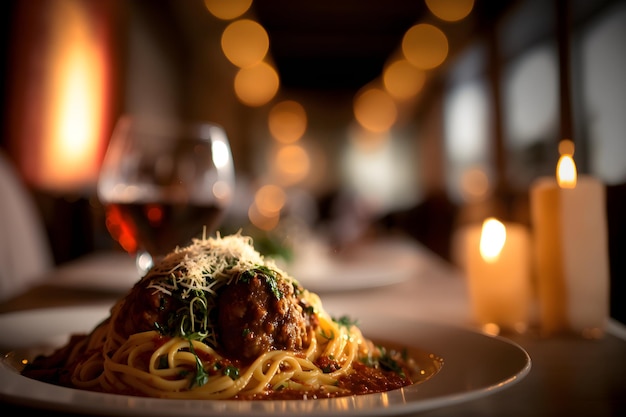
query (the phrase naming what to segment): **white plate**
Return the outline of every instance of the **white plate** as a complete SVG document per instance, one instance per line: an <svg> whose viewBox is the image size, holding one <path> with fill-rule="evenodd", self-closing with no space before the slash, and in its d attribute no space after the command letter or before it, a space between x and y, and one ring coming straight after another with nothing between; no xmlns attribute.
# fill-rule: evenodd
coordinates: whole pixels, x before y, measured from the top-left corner
<svg viewBox="0 0 626 417"><path fill-rule="evenodd" d="M292 264L282 265L287 272L298 280L308 290L319 293L336 292L376 288L396 284L417 277L423 264L423 257L422 248L414 243L403 239L382 239L373 242L363 243L336 253L328 253L323 250L314 250L308 247L300 253Z"/></svg>
<svg viewBox="0 0 626 417"><path fill-rule="evenodd" d="M309 416L327 416L340 414L347 416L389 416L432 409L486 396L510 386L524 377L530 370L531 362L527 353L517 345L503 338L488 336L463 329L410 320L377 316L359 317L360 326L366 337L383 340L433 353L443 359L443 367L434 377L420 384L385 393L321 400L255 401L168 400L97 393L55 386L21 376L9 360L0 361L0 399L11 403L60 411L99 415L103 414L134 417L141 416L201 416L205 417L228 415L283 416L298 414ZM104 308L71 308L46 309L0 315L0 346L6 349L40 348L51 343L57 346L63 343L69 333L89 330L109 313Z"/></svg>
<svg viewBox="0 0 626 417"><path fill-rule="evenodd" d="M112 251L110 252L95 252L62 265L54 271L52 276L48 280L49 284L76 289L80 289L104 291L115 293L125 293L140 279L140 275L135 264L134 258L128 253Z"/></svg>

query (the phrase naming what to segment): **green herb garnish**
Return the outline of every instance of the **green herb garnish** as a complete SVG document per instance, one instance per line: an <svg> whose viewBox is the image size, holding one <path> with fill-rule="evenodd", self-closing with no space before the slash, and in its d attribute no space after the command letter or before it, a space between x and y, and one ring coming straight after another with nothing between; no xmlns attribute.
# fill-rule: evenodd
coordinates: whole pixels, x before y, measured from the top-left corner
<svg viewBox="0 0 626 417"><path fill-rule="evenodd" d="M233 380L235 380L239 378L239 370L236 366L229 365L224 369L223 373L224 375L229 377Z"/></svg>
<svg viewBox="0 0 626 417"><path fill-rule="evenodd" d="M335 338L334 332L330 331L330 333L325 333L327 332L323 329L321 329L321 333L320 331L321 336L329 340L331 340Z"/></svg>
<svg viewBox="0 0 626 417"><path fill-rule="evenodd" d="M332 318L332 320L338 324L340 326L341 326L345 327L349 329L353 326L357 326L358 323L357 320L352 319L348 316L345 315L338 318Z"/></svg>
<svg viewBox="0 0 626 417"><path fill-rule="evenodd" d="M192 341L190 339L189 343L190 347L189 348L191 353L195 356L196 368L195 376L192 382L191 387L196 386L200 387L206 384L209 379L209 375L204 368L202 362L199 357L194 350Z"/></svg>
<svg viewBox="0 0 626 417"><path fill-rule="evenodd" d="M274 296L279 300L284 296L278 287L278 282L275 271L265 266L259 265L252 269L247 270L243 272L239 278L239 280L245 283L249 283L251 279L253 279L256 274L260 275L265 278L265 280Z"/></svg>
<svg viewBox="0 0 626 417"><path fill-rule="evenodd" d="M395 352L389 352L382 346L377 347L381 354L380 358L378 360L381 368L392 371L396 373L402 377L406 377L404 371L393 357Z"/></svg>

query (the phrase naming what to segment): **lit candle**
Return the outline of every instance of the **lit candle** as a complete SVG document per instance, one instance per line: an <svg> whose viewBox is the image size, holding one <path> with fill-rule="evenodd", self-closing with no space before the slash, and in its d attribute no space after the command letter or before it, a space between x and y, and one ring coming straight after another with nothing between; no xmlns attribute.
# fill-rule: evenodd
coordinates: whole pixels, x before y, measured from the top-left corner
<svg viewBox="0 0 626 417"><path fill-rule="evenodd" d="M511 223L504 224L494 218L484 220L482 227L478 226L467 228L465 242L466 257L465 261L469 292L475 321L486 331L497 334L501 330L524 332L528 324L530 293L530 279L529 234L527 228L519 224Z"/></svg>
<svg viewBox="0 0 626 417"><path fill-rule="evenodd" d="M557 178L540 178L531 186L530 200L535 252L535 268L542 330L547 334L574 332L589 338L602 337L609 312L609 278L608 243L605 204L605 186L598 180L590 176L578 176L572 154L562 154L557 167Z"/></svg>

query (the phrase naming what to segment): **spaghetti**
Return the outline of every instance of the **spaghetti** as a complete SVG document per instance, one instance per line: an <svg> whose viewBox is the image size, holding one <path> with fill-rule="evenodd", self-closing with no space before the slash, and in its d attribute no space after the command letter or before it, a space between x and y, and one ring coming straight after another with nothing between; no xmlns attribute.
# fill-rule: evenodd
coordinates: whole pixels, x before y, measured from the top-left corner
<svg viewBox="0 0 626 417"><path fill-rule="evenodd" d="M86 335L74 335L67 344L50 355L38 357L24 369L23 374L32 378L79 389L151 397L189 399L269 399L322 398L386 391L411 384L416 365L405 353L380 347L364 337L357 325L346 317L335 319L325 311L318 296L302 287L297 281L254 250L251 238L237 234L222 237L195 239L190 246L175 249L149 271L126 296L113 305L107 318Z"/></svg>

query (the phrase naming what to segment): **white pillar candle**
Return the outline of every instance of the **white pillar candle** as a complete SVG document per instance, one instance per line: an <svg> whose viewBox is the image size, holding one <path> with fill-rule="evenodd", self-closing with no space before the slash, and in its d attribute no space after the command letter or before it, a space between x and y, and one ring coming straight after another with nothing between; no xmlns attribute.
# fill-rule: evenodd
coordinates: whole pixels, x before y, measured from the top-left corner
<svg viewBox="0 0 626 417"><path fill-rule="evenodd" d="M565 155L559 163L557 179L545 177L538 179L531 188L530 199L531 216L533 225L535 268L539 301L540 317L542 330L547 334L574 332L589 338L602 337L609 313L609 277L608 242L605 203L605 186L598 180L590 176L577 177L572 157ZM566 174L570 179L569 184L564 181ZM567 166L571 172L564 171Z"/></svg>
<svg viewBox="0 0 626 417"><path fill-rule="evenodd" d="M510 223L501 223L491 217L483 223L482 227L478 225L469 227L465 235L465 264L469 293L475 321L490 333L492 325L496 325L495 334L500 330L524 332L528 324L530 293L530 237L528 229L520 224Z"/></svg>

